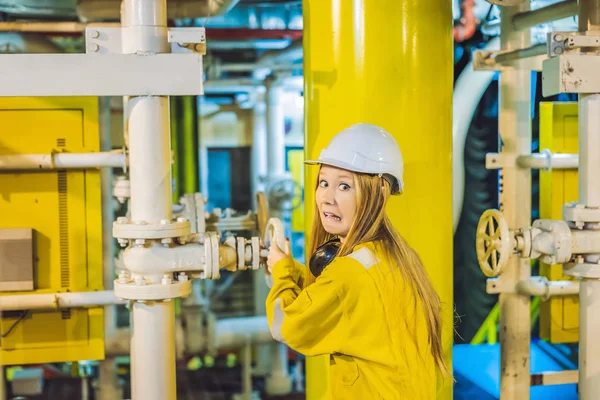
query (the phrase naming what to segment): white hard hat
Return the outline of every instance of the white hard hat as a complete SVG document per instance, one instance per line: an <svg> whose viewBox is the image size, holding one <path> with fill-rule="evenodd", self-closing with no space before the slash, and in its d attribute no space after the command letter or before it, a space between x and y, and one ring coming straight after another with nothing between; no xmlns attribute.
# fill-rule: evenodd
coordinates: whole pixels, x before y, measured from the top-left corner
<svg viewBox="0 0 600 400"><path fill-rule="evenodd" d="M390 182L392 189L392 194L400 194L403 190L403 158L398 144L392 135L380 127L371 124L359 123L341 131L334 137L326 148L322 150L318 159L304 161L308 164L320 164L332 166L355 172L380 175Z"/></svg>

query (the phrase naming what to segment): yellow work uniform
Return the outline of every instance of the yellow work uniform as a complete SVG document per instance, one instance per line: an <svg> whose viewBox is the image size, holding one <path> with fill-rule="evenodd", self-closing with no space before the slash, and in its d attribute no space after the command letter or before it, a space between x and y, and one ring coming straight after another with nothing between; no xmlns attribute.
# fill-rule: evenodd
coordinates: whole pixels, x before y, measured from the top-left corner
<svg viewBox="0 0 600 400"><path fill-rule="evenodd" d="M309 287L302 288L302 282L307 282L308 268L289 259L280 260L272 267L273 285L266 301L267 317L273 337L306 356L330 355L331 388L334 399L411 399L436 399L436 370L428 341L428 334L425 317L419 301L415 310L415 297L411 288L402 278L399 268L390 268L383 255L378 252L373 242L356 246L350 255L336 258Z"/></svg>

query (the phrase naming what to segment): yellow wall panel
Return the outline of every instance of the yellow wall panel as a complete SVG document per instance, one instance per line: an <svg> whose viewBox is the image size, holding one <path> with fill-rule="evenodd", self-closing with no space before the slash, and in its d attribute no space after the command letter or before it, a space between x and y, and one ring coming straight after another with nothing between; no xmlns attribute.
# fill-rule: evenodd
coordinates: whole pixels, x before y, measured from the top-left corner
<svg viewBox="0 0 600 400"><path fill-rule="evenodd" d="M17 294L102 290L102 235L100 174L98 170L46 171L8 172L0 173L0 228L32 228L35 232L35 291ZM0 139L0 155L60 152L99 152L98 99L93 97L61 97L57 98L0 98L0 119L2 123ZM92 309L65 310L61 312L24 312L5 313L0 321L0 331L3 337L0 343L0 361L6 365L70 361L85 359L100 359L104 357L103 308ZM4 292L0 296L16 293Z"/></svg>
<svg viewBox="0 0 600 400"><path fill-rule="evenodd" d="M540 103L540 149L548 149L554 153L563 153L576 154L578 150L578 125L577 120L578 112L577 103ZM540 333L541 337L554 343L577 342L579 325L578 296L554 297L540 305ZM578 178L577 169L571 170L540 171L540 218L547 219L562 220L562 206L568 202L577 201L578 191ZM540 274L551 280L570 280L574 278L563 275L562 265L548 265L540 263Z"/></svg>

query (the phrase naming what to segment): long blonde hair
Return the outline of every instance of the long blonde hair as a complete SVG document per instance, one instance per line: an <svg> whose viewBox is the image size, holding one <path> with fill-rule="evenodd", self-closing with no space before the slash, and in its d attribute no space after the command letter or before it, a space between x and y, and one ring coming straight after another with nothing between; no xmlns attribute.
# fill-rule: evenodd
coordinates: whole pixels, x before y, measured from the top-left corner
<svg viewBox="0 0 600 400"><path fill-rule="evenodd" d="M408 244L394 227L385 210L386 203L391 194L389 181L381 177L365 174L353 173L357 199L357 212L348 234L337 255L344 256L352 253L354 247L362 243L374 242L381 247L386 257L393 265L398 267L403 278L418 296L426 318L428 333L428 340L434 360L443 376L449 377L450 373L444 360L442 341L442 332L441 301L430 280L419 256ZM315 200L315 208L310 246L313 254L319 246L332 237L323 227Z"/></svg>

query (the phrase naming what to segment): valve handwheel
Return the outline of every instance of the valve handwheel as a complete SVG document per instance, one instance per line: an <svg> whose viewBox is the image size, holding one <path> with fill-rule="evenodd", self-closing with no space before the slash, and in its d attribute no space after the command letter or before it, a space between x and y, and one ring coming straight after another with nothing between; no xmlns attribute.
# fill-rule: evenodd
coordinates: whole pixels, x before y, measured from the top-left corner
<svg viewBox="0 0 600 400"><path fill-rule="evenodd" d="M265 231L264 243L266 247L270 247L272 241L275 241L283 252L285 249L285 238L283 226L281 222L278 218L270 218L267 223Z"/></svg>
<svg viewBox="0 0 600 400"><path fill-rule="evenodd" d="M508 260L511 254L510 232L506 221L502 213L498 210L494 209L490 209L483 213L478 223L476 239L476 248L478 260L481 270L486 276L491 277L500 275Z"/></svg>
<svg viewBox="0 0 600 400"><path fill-rule="evenodd" d="M285 238L283 226L281 222L278 218L270 218L266 224L263 243L268 249L273 241L276 241L277 245L283 250L285 250ZM272 275L268 271L268 269L265 265L265 277L267 286L270 288L273 286L273 279Z"/></svg>

